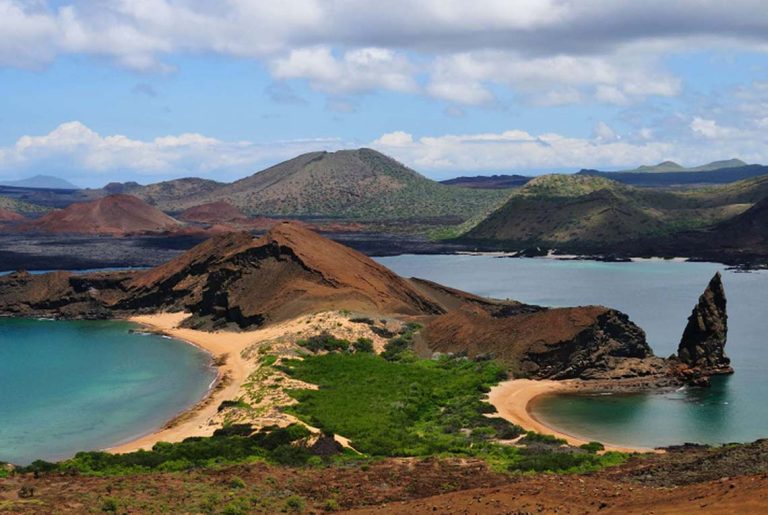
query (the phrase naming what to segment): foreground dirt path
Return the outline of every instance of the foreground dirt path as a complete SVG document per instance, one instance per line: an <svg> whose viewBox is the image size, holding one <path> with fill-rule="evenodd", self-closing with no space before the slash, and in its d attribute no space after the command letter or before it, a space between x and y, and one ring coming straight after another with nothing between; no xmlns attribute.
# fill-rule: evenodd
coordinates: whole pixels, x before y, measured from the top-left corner
<svg viewBox="0 0 768 515"><path fill-rule="evenodd" d="M533 416L530 409L530 405L533 400L543 395L572 391L579 388L578 381L564 380L560 381L548 380L514 379L500 383L491 389L488 398L489 402L497 409L499 416L528 430L550 435L566 440L569 444L577 446L590 442L585 439L559 431L544 424ZM605 444L606 450L625 452L658 452L653 449L638 447L628 447Z"/></svg>

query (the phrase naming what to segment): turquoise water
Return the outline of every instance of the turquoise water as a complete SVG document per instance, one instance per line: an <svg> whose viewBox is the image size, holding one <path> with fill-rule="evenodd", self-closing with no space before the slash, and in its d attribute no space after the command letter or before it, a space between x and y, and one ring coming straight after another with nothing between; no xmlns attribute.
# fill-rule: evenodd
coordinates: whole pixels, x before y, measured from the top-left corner
<svg viewBox="0 0 768 515"><path fill-rule="evenodd" d="M96 450L124 442L158 428L177 413L195 404L205 393L215 374L205 353L185 343L155 335L129 334L133 324L113 321L55 321L20 319L0 319L0 461L25 464L37 459L55 460L68 457L81 450Z"/></svg>
<svg viewBox="0 0 768 515"><path fill-rule="evenodd" d="M628 263L606 263L587 261L560 261L544 259L512 259L487 256L405 256L379 258L381 263L403 275L421 277L482 295L552 306L602 304L622 310L646 331L649 342L657 355L666 356L674 353L692 308L714 272L721 270L728 300L729 336L726 350L737 372L733 376L718 378L710 389L685 389L674 392L627 395L560 395L543 398L533 406L534 416L566 433L614 444L653 446L677 444L686 442L715 443L749 441L768 436L768 375L764 371L768 363L768 271L741 273L725 270L724 266L712 263L684 263L660 260Z"/></svg>

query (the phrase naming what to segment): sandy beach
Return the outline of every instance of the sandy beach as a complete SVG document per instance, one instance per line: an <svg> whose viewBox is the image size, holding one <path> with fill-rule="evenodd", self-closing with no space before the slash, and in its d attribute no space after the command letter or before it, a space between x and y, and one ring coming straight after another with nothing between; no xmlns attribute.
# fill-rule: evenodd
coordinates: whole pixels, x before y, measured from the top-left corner
<svg viewBox="0 0 768 515"><path fill-rule="evenodd" d="M547 426L533 416L530 409L531 402L542 395L565 392L583 388L576 380L564 380L560 381L550 380L515 379L503 382L492 388L489 394L489 401L497 410L501 417L528 430L551 435L564 440L570 444L578 446L589 442L589 440L573 435L562 432ZM618 446L605 443L605 450L625 452L660 452L649 448Z"/></svg>
<svg viewBox="0 0 768 515"><path fill-rule="evenodd" d="M125 453L143 449L150 449L158 442L178 442L192 436L210 436L221 424L218 408L222 401L236 399L244 395L243 386L258 367L257 360L243 358L243 351L256 344L284 339L290 340L304 335L318 333L331 328L339 335L353 340L361 336L371 337L375 348L380 351L385 339L371 333L367 325L351 323L348 318L336 312L319 313L272 325L262 329L238 332L230 331L209 332L178 327L190 313L164 313L131 317L129 320L151 330L194 345L210 353L218 369L218 375L208 394L194 406L168 421L162 429L111 447L107 451L117 453ZM345 446L349 447L348 439L336 434L335 439ZM283 413L282 418L289 422L296 421L295 417ZM320 432L317 428L307 425L312 432ZM280 424L278 419L269 422ZM313 387L302 383L301 387Z"/></svg>
<svg viewBox="0 0 768 515"><path fill-rule="evenodd" d="M241 357L241 351L250 345L265 337L262 330L238 333L230 332L207 332L177 327L190 314L186 313L165 313L161 314L137 316L130 318L130 321L141 324L149 329L195 345L209 353L220 363L216 382L205 398L190 410L181 414L169 423L166 428L114 447L107 449L111 452L120 453L130 452L141 449L150 449L157 441L177 442L191 436L210 436L217 426L208 423L215 414L222 400L236 398L241 385L251 372L252 366Z"/></svg>

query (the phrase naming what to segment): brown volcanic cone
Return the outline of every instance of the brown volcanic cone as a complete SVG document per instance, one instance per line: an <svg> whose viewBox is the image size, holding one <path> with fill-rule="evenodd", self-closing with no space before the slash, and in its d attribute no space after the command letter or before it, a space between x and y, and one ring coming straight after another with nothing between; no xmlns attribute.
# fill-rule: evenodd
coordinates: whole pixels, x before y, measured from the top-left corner
<svg viewBox="0 0 768 515"><path fill-rule="evenodd" d="M444 313L443 308L407 281L364 255L320 236L298 223L284 222L277 225L266 235L257 239L246 233L233 233L214 237L166 264L139 275L129 285L129 299L126 307L136 308L151 304L192 311L196 316L196 323L205 326L218 326L233 322L242 327L289 319L299 315L324 310L344 309L371 313L415 315Z"/></svg>
<svg viewBox="0 0 768 515"><path fill-rule="evenodd" d="M206 223L224 223L244 220L248 218L243 212L224 200L198 205L187 209L179 215L180 219L188 221Z"/></svg>
<svg viewBox="0 0 768 515"><path fill-rule="evenodd" d="M52 212L24 226L25 230L54 233L93 234L121 236L132 234L161 233L180 228L182 224L177 220L167 215L158 209L147 204L137 197L121 194L116 194L88 202L72 204L64 209Z"/></svg>

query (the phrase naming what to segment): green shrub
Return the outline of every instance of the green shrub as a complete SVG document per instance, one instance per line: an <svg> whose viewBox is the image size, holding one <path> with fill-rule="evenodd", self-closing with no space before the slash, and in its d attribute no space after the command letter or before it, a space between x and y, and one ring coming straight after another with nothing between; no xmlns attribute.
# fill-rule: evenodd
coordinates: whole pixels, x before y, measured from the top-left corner
<svg viewBox="0 0 768 515"><path fill-rule="evenodd" d="M271 366L275 364L278 358L277 356L273 355L266 355L262 357L261 357L259 361L264 366Z"/></svg>
<svg viewBox="0 0 768 515"><path fill-rule="evenodd" d="M246 515L252 512L250 504L246 499L234 499L226 504L221 511L222 515Z"/></svg>
<svg viewBox="0 0 768 515"><path fill-rule="evenodd" d="M54 471L92 475L116 475L149 472L154 470L171 471L180 471L217 464L238 463L260 458L285 465L303 465L310 455L304 441L311 433L301 424L293 424L284 428L266 427L250 437L228 431L235 426L219 429L213 437L192 437L178 443L159 442L149 451L142 450L124 454L114 454L103 452L80 452L70 459L55 464L37 461L27 467L19 468L23 472L49 472Z"/></svg>
<svg viewBox="0 0 768 515"><path fill-rule="evenodd" d="M369 338L361 337L356 340L352 345L355 352L372 353L374 352L374 348L373 341Z"/></svg>
<svg viewBox="0 0 768 515"><path fill-rule="evenodd" d="M330 498L325 500L323 504L323 509L326 511L336 511L340 510L340 506L338 502L335 498Z"/></svg>
<svg viewBox="0 0 768 515"><path fill-rule="evenodd" d="M407 323L401 329L398 335L390 339L385 345L384 350L381 355L385 359L392 361L405 361L412 362L419 358L411 351L414 333L423 327L416 323Z"/></svg>
<svg viewBox="0 0 768 515"><path fill-rule="evenodd" d="M325 332L312 336L305 340L304 339L296 341L298 345L316 353L320 351L332 352L337 351L345 351L349 349L351 343L347 340L337 338L329 333Z"/></svg>
<svg viewBox="0 0 768 515"><path fill-rule="evenodd" d="M580 448L587 451L591 453L596 453L605 449L604 445L599 442L593 441L582 445L581 444Z"/></svg>
<svg viewBox="0 0 768 515"><path fill-rule="evenodd" d="M285 506L288 511L297 512L303 512L306 504L304 499L297 495L291 495L286 499Z"/></svg>
<svg viewBox="0 0 768 515"><path fill-rule="evenodd" d="M109 513L116 513L119 507L118 502L115 498L107 497L102 502L101 511Z"/></svg>
<svg viewBox="0 0 768 515"><path fill-rule="evenodd" d="M241 489L246 487L247 486L245 482L242 478L236 476L229 480L229 486L234 489Z"/></svg>
<svg viewBox="0 0 768 515"><path fill-rule="evenodd" d="M526 444L531 443L542 443L564 445L568 442L563 439L558 438L553 435L544 434L528 431L520 443Z"/></svg>

